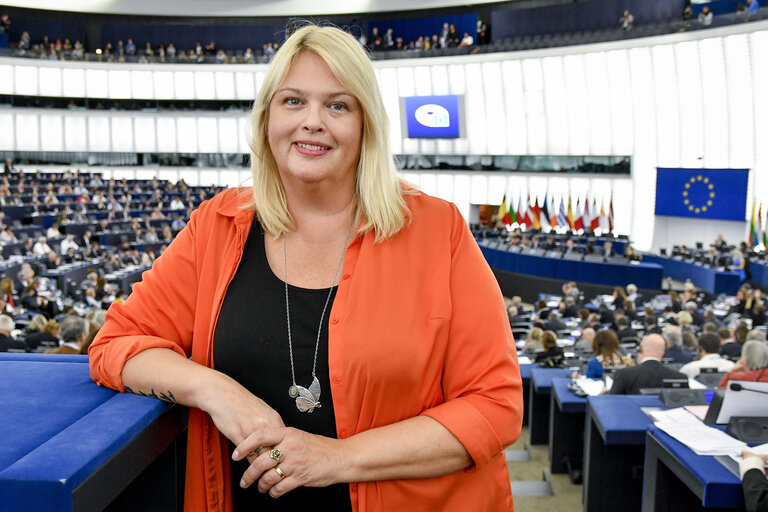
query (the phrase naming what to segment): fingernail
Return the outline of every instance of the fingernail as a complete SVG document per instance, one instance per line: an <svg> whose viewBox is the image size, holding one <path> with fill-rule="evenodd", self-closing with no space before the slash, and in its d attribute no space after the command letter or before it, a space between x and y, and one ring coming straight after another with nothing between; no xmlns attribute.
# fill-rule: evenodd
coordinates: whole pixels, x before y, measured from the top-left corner
<svg viewBox="0 0 768 512"><path fill-rule="evenodd" d="M232 458L235 460L238 459L239 455L238 451L239 450L235 449L232 454Z"/></svg>
<svg viewBox="0 0 768 512"><path fill-rule="evenodd" d="M246 487L246 483L244 479L241 479L240 483L240 487L243 488L245 488Z"/></svg>

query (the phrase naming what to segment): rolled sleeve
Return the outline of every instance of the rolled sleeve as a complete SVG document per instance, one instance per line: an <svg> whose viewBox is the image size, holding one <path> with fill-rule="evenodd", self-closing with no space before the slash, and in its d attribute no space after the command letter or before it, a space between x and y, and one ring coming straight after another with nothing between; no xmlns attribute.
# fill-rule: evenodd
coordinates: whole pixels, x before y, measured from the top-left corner
<svg viewBox="0 0 768 512"><path fill-rule="evenodd" d="M513 339L502 295L497 282L462 217L452 204L453 211L451 281L451 314L448 345L446 350L442 385L446 401L423 412L447 428L463 445L477 466L484 465L519 437L523 414L522 383Z"/></svg>

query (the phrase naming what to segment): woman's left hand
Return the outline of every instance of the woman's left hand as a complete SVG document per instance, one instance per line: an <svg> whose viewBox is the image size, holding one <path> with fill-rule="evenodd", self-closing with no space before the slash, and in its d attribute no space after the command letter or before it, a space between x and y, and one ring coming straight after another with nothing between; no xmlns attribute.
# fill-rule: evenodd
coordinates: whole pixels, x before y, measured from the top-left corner
<svg viewBox="0 0 768 512"><path fill-rule="evenodd" d="M267 493L276 498L298 487L322 487L343 481L340 473L343 468L341 449L342 441L312 434L293 428L259 428L238 445L233 453L233 460L240 460L247 454L261 446L274 448L262 450L242 476L241 487L248 487L258 480L258 488L261 493ZM281 476L275 468L280 467ZM274 451L279 450L280 456Z"/></svg>

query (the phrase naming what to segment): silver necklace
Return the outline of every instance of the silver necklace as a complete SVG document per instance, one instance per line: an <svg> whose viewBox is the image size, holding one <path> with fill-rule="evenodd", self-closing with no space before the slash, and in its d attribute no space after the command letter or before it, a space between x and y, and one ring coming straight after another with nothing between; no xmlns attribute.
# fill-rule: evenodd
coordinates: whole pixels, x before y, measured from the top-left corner
<svg viewBox="0 0 768 512"><path fill-rule="evenodd" d="M341 255L332 280L329 292L322 311L316 339L316 344L314 354L312 374L313 379L309 388L297 385L296 382L292 349L292 343L288 289L287 258L287 246L285 232L283 236L284 270L284 276L286 311L290 361L291 366L292 382L288 392L289 396L295 400L299 412L313 412L315 408L321 407L320 401L320 383L316 376L316 363L322 326L333 289L335 283L344 260L346 250L354 223L354 220L350 224Z"/></svg>

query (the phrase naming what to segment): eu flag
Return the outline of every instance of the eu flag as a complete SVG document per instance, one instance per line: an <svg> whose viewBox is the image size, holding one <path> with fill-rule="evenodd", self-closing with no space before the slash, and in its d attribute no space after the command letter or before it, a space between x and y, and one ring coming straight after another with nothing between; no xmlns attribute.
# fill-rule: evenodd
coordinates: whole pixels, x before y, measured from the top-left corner
<svg viewBox="0 0 768 512"><path fill-rule="evenodd" d="M655 215L741 221L745 221L748 178L749 173L748 169L703 169L657 168L656 197Z"/></svg>

